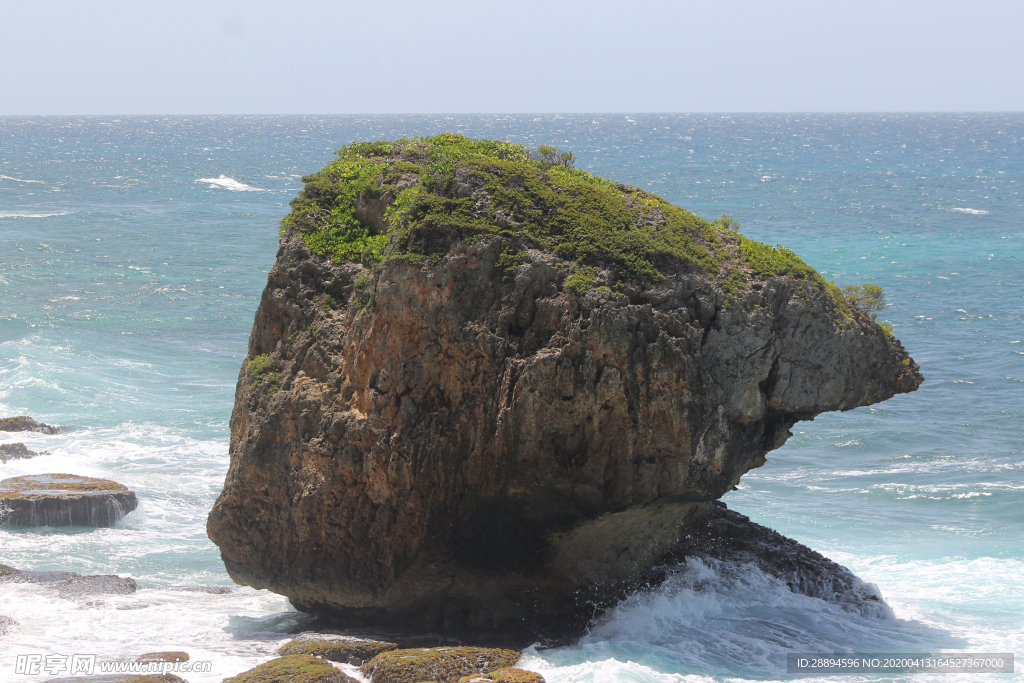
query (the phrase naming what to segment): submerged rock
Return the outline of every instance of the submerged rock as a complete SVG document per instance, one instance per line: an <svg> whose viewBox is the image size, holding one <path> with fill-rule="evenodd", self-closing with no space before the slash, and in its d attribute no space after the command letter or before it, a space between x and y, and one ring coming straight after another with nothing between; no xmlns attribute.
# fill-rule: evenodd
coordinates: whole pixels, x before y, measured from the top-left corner
<svg viewBox="0 0 1024 683"><path fill-rule="evenodd" d="M712 504L788 439L792 425L825 411L848 410L917 389L923 378L900 342L790 251L746 240L725 220L711 224L643 190L532 162L514 145L443 136L429 140L352 146L308 182L289 219L253 325L248 358L240 373L231 423L231 461L224 488L209 517L208 530L235 582L286 594L297 607L329 616L341 623L438 631L570 635L584 628L597 609L656 577L657 568L694 550L683 540L714 511Z"/></svg>
<svg viewBox="0 0 1024 683"><path fill-rule="evenodd" d="M12 443L10 444L0 444L0 462L5 463L9 460L16 459L26 459L49 453L45 452L35 452L28 449L24 443Z"/></svg>
<svg viewBox="0 0 1024 683"><path fill-rule="evenodd" d="M0 482L0 525L33 526L74 526L111 527L137 506L136 494L124 486L113 481L66 474L42 474L5 479Z"/></svg>
<svg viewBox="0 0 1024 683"><path fill-rule="evenodd" d="M360 671L374 683L418 683L422 681L435 681L439 683L457 683L463 676L485 674L514 665L522 655L519 651L495 648L457 647L440 647L393 650L379 654L361 667Z"/></svg>
<svg viewBox="0 0 1024 683"><path fill-rule="evenodd" d="M56 434L62 432L64 428L59 426L53 426L38 422L31 418L26 416L15 416L17 417L0 418L0 431L13 432L20 432L27 431L38 432L46 434Z"/></svg>
<svg viewBox="0 0 1024 683"><path fill-rule="evenodd" d="M363 664L382 652L399 648L396 643L386 642L342 635L313 633L302 635L280 647L277 654L284 655L303 654L310 655L336 662L352 664L358 666Z"/></svg>
<svg viewBox="0 0 1024 683"><path fill-rule="evenodd" d="M9 617L0 614L0 636L6 635L14 630L19 625L17 621Z"/></svg>
<svg viewBox="0 0 1024 683"><path fill-rule="evenodd" d="M357 683L354 679L320 659L309 655L289 655L275 659L232 677L225 679L222 683Z"/></svg>

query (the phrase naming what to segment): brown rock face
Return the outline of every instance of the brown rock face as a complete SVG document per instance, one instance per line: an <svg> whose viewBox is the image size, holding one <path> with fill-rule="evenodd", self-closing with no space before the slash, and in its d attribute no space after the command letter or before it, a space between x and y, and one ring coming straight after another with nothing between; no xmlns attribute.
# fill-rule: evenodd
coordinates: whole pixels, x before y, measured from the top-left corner
<svg viewBox="0 0 1024 683"><path fill-rule="evenodd" d="M297 604L345 621L417 628L494 630L579 627L601 605L648 578L654 566L680 554L680 540L750 468L764 464L766 453L784 443L793 424L824 411L852 409L916 389L923 378L901 345L862 313L843 318L828 295L784 276L751 281L731 296L702 275L680 270L654 285L592 290L580 297L564 285L569 270L556 256L531 249L511 280L496 264L506 244L500 236L455 245L433 262L387 261L375 272L313 255L293 232L284 237L251 331L250 359L240 374L231 426L231 464L222 493L210 515L208 529L235 581L287 595Z"/></svg>

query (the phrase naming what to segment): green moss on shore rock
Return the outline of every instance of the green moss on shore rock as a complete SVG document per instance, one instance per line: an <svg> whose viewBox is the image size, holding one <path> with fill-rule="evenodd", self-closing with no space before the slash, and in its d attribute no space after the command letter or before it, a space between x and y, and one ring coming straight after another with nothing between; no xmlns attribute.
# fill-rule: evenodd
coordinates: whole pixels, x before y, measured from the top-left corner
<svg viewBox="0 0 1024 683"><path fill-rule="evenodd" d="M518 651L498 648L452 647L395 650L379 654L360 668L361 672L371 679L372 683L420 683L424 681L435 681L439 683L457 683L462 677L488 673L510 667L516 663L522 654Z"/></svg>
<svg viewBox="0 0 1024 683"><path fill-rule="evenodd" d="M395 643L357 638L353 637L327 634L309 634L290 641L277 650L279 655L291 655L304 654L323 658L335 662L361 665L382 652L398 649Z"/></svg>
<svg viewBox="0 0 1024 683"><path fill-rule="evenodd" d="M368 267L392 258L438 260L455 243L499 234L511 242L504 269L512 277L522 247L552 252L572 265L570 289L582 297L594 285L597 268L609 270L616 279L657 281L680 269L696 270L717 281L730 293L746 286L749 279L788 276L835 297L824 278L788 249L751 241L734 230L739 225L727 218L711 222L639 188L612 182L579 169L546 163L520 144L491 140L477 140L446 132L438 136L352 144L339 149L335 160L319 172L304 178L305 188L291 204L293 211L282 221L283 230L295 229L313 252L340 261L359 261ZM840 308L848 312L839 291Z"/></svg>
<svg viewBox="0 0 1024 683"><path fill-rule="evenodd" d="M270 661L227 679L222 683L356 683L355 680L326 662L310 655L288 655Z"/></svg>

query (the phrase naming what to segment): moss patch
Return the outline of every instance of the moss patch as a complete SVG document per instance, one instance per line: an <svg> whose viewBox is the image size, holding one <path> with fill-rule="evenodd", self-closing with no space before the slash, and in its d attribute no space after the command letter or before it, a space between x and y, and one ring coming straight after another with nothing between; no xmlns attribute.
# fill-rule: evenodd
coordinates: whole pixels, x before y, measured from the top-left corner
<svg viewBox="0 0 1024 683"><path fill-rule="evenodd" d="M355 683L353 679L326 662L309 655L288 655L270 661L226 680L222 683Z"/></svg>
<svg viewBox="0 0 1024 683"><path fill-rule="evenodd" d="M285 655L305 654L323 658L332 661L357 665L363 664L382 652L393 650L399 647L395 643L354 638L323 636L325 637L301 637L288 642L278 650L278 654Z"/></svg>
<svg viewBox="0 0 1024 683"><path fill-rule="evenodd" d="M360 671L375 683L419 683L423 681L436 681L440 683L454 683L464 676L487 673L512 666L522 656L519 651L493 648L453 647L394 650L380 654L362 666Z"/></svg>

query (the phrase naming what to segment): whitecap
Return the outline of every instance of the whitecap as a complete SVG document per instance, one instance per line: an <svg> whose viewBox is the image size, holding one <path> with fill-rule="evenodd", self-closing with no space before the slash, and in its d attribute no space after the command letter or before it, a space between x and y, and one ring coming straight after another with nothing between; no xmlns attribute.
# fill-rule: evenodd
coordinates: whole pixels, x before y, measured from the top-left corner
<svg viewBox="0 0 1024 683"><path fill-rule="evenodd" d="M0 212L0 219L5 218L43 218L47 217L68 215L69 212L36 213L15 212Z"/></svg>
<svg viewBox="0 0 1024 683"><path fill-rule="evenodd" d="M208 178L198 179L194 182L201 182L206 183L212 188L220 188L238 192L247 191L257 192L265 190L247 185L222 174L219 178Z"/></svg>
<svg viewBox="0 0 1024 683"><path fill-rule="evenodd" d="M989 214L989 211L971 208L963 207L954 207L950 211L971 215L984 215Z"/></svg>
<svg viewBox="0 0 1024 683"><path fill-rule="evenodd" d="M8 180L17 182L28 183L36 183L45 184L45 181L36 180L22 179L4 175L0 175L0 180Z"/></svg>

